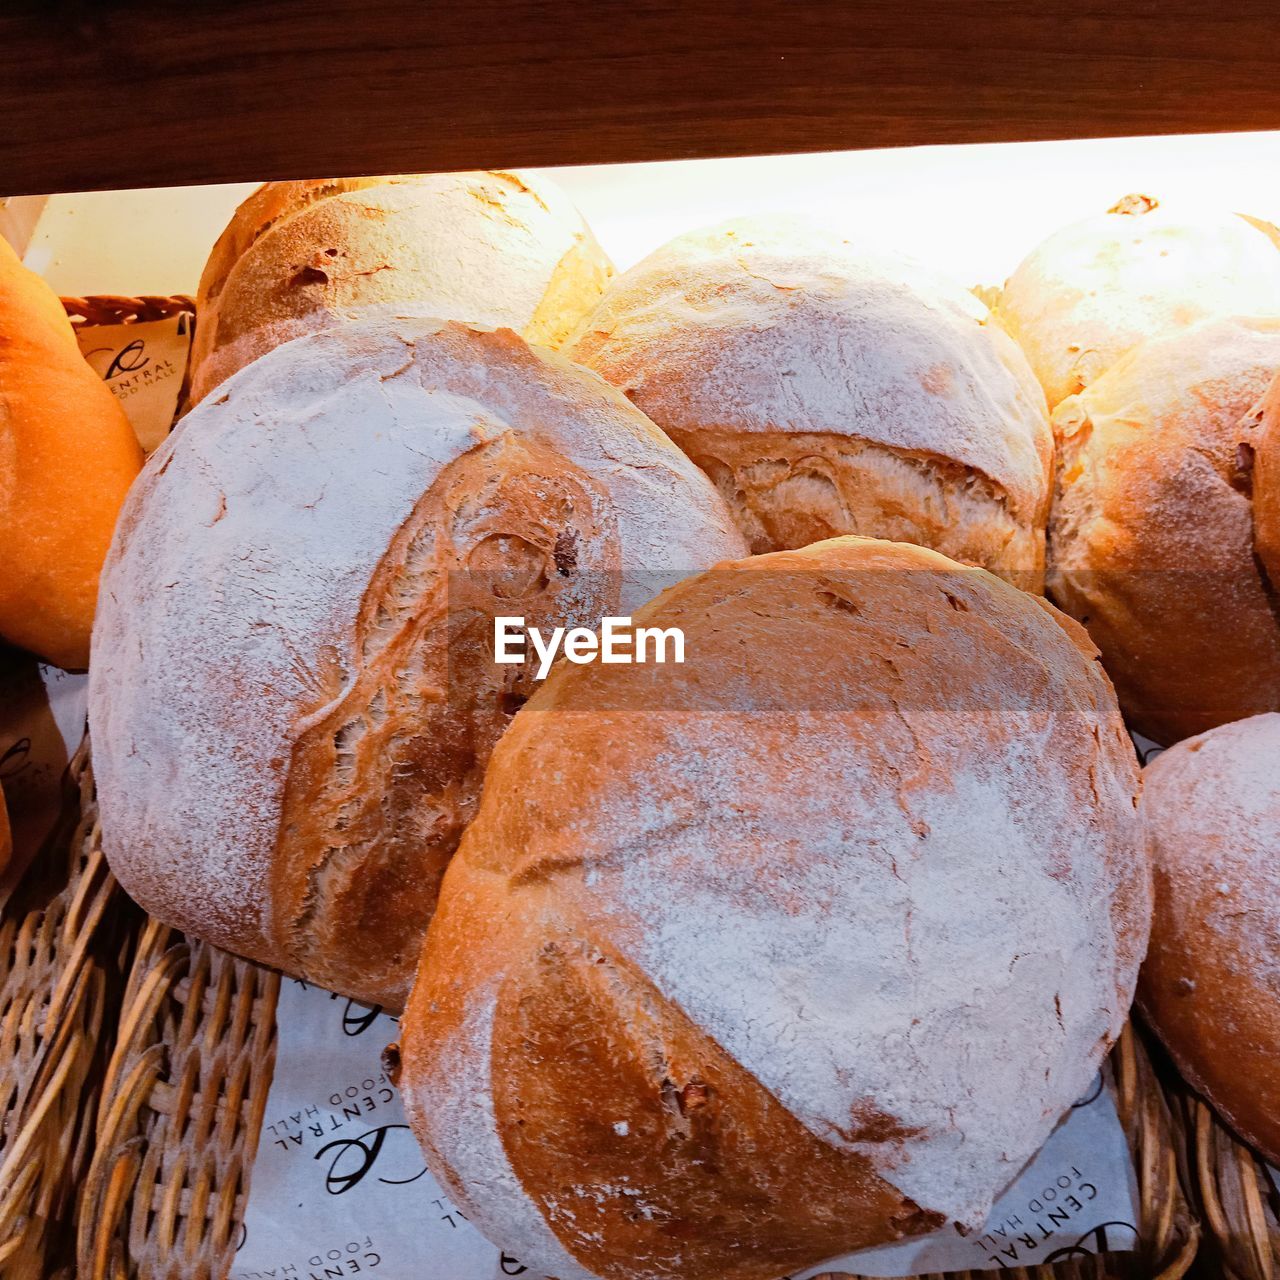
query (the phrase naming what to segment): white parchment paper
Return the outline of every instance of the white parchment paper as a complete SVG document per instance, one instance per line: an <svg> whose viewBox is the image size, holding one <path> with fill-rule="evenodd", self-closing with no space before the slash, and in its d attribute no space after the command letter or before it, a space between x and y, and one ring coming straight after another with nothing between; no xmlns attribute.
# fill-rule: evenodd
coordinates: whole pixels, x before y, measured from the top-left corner
<svg viewBox="0 0 1280 1280"><path fill-rule="evenodd" d="M431 1177L380 1060L383 1048L398 1037L397 1023L387 1015L294 980L283 981L279 1003L277 1064L264 1118L241 1241L231 1272L232 1280L322 1280L376 1273L383 1280L488 1280L527 1272L479 1236Z"/></svg>
<svg viewBox="0 0 1280 1280"><path fill-rule="evenodd" d="M488 1242L471 1226L427 1172L395 1091L382 1068L381 1050L399 1034L393 1018L301 982L284 982L278 1010L278 1055L253 1174L243 1234L231 1274L233 1280L329 1280L375 1274L383 1280L489 1280L520 1275L537 1280L519 1261ZM959 1268L992 1269L1041 1263L1075 1254L1136 1248L1138 1203L1135 1176L1109 1084L1101 1077L1095 1089L1065 1117L1038 1155L998 1202L983 1231L964 1237L952 1226L912 1241L854 1254L803 1273L807 1277L832 1269L889 1278Z"/></svg>
<svg viewBox="0 0 1280 1280"><path fill-rule="evenodd" d="M38 671L47 691L51 713L62 739L68 758L74 755L81 743L86 729L88 677L81 673L71 673L46 664L41 664Z"/></svg>

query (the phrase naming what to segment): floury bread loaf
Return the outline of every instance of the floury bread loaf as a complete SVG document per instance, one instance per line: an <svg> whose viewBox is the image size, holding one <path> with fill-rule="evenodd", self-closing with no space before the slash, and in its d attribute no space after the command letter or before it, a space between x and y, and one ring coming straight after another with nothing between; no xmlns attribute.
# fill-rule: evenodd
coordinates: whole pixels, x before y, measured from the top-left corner
<svg viewBox="0 0 1280 1280"><path fill-rule="evenodd" d="M1215 320L1136 347L1082 393L1063 402L1053 416L1060 443L1057 488L1050 529L1050 595L1085 626L1100 649L1128 720L1139 732L1165 744L1224 723L1280 707L1280 615L1256 547L1245 418L1280 367L1280 318Z"/></svg>
<svg viewBox="0 0 1280 1280"><path fill-rule="evenodd" d="M432 1170L476 1224L536 1274L567 1280L766 1280L954 1219L973 1227L1090 1082L1126 1016L1147 937L1151 881L1136 811L1137 765L1108 681L1083 630L1043 601L919 547L848 537L724 566L673 587L637 613L636 624L684 629L684 666L560 666L519 713L493 755L478 813L449 869L402 1026L402 1094Z"/></svg>
<svg viewBox="0 0 1280 1280"><path fill-rule="evenodd" d="M596 301L613 268L572 203L552 182L520 172L475 172L268 183L242 204L213 250L198 288L198 322L192 355L190 401L196 403L238 369L279 344L384 305L416 313L517 329L530 341L555 347Z"/></svg>
<svg viewBox="0 0 1280 1280"><path fill-rule="evenodd" d="M530 625L595 624L653 592L648 572L690 571L744 550L715 489L651 423L601 380L508 332L420 320L353 324L273 350L191 413L150 461L127 505L104 575L90 677L90 712L105 851L121 883L148 911L196 936L366 1001L402 1005L445 865L473 811L488 753L533 681L527 668L493 663L494 615L525 615Z"/></svg>
<svg viewBox="0 0 1280 1280"><path fill-rule="evenodd" d="M1200 1090L1246 1141L1258 1148L1272 1164L1280 1164L1280 880L1280 714L1265 714L1221 727L1181 743L1156 758L1146 769L1142 804L1155 867L1155 905L1150 952L1141 972L1140 1005L1190 1083Z"/></svg>
<svg viewBox="0 0 1280 1280"><path fill-rule="evenodd" d="M906 262L859 252L845 239L802 221L777 218L735 221L677 238L616 279L566 348L571 357L601 372L659 424L714 480L756 552L799 547L835 535L853 533L922 544L1041 590L1052 442L1043 396L1022 354L969 290Z"/></svg>
<svg viewBox="0 0 1280 1280"><path fill-rule="evenodd" d="M1132 194L1103 214L1074 223L1049 237L1020 264L1005 285L996 309L998 318L1021 345L1044 388L1050 407L1083 390L1140 341L1174 334L1215 315L1280 315L1280 231L1266 222L1227 212L1206 212L1164 203L1148 195Z"/></svg>

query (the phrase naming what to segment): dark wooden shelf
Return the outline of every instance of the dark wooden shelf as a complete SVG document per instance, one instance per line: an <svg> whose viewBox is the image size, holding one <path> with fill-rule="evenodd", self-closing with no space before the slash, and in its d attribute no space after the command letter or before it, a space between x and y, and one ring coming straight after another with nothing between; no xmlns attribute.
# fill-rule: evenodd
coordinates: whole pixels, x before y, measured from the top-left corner
<svg viewBox="0 0 1280 1280"><path fill-rule="evenodd" d="M0 191L5 194L341 174L588 163L937 143L1280 128L1280 9L1274 1L1121 0L1038 3L1031 0L798 0L794 3L638 0L571 4L496 0L266 0L194 3L32 3L10 0L0 10Z"/></svg>

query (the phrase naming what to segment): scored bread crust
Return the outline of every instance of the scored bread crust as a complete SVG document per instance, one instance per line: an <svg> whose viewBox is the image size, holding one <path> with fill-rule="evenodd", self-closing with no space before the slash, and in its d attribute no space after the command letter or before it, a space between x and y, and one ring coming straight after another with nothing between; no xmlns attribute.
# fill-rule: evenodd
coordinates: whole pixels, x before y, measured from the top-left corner
<svg viewBox="0 0 1280 1280"><path fill-rule="evenodd" d="M713 488L650 422L598 378L506 332L414 319L354 324L281 347L244 371L185 420L148 466L129 498L105 572L90 680L90 708L106 854L125 888L155 915L197 936L364 1000L400 1007L445 865L474 806L488 752L533 682L529 669L493 663L493 615L524 614L531 625L593 624L653 591L645 572L690 571L743 548Z"/></svg>
<svg viewBox="0 0 1280 1280"><path fill-rule="evenodd" d="M1205 211L1162 202L1148 195L1132 194L1108 211L1063 227L1034 249L1019 265L1002 289L994 314L1019 343L1044 388L1050 408L1087 387L1140 341L1170 335L1213 316L1277 314L1280 310L1280 233L1267 222L1234 213Z"/></svg>
<svg viewBox="0 0 1280 1280"><path fill-rule="evenodd" d="M266 183L240 206L212 250L199 284L189 403L194 405L234 372L273 347L379 306L412 307L416 314L515 328L529 341L556 347L598 298L613 267L572 203L554 184L531 175L505 171L466 172Z"/></svg>
<svg viewBox="0 0 1280 1280"><path fill-rule="evenodd" d="M1241 443L1248 452L1251 466L1251 491L1254 546L1267 578L1270 596L1280 618L1280 373L1278 373L1262 400L1242 425Z"/></svg>
<svg viewBox="0 0 1280 1280"><path fill-rule="evenodd" d="M1056 495L1050 524L1049 595L1085 625L1101 652L1131 726L1164 745L1233 720L1280 707L1280 614L1256 556L1248 473L1240 464L1241 419L1262 395L1280 362L1280 318L1216 320L1137 347L1082 393L1061 403L1053 418L1060 441Z"/></svg>
<svg viewBox="0 0 1280 1280"><path fill-rule="evenodd" d="M1280 1160L1280 911L1280 714L1268 713L1224 726L1183 742L1156 757L1145 771L1142 807L1152 851L1156 890L1151 943L1139 986L1139 1004L1188 1081L1203 1094L1233 1128L1274 1165Z"/></svg>
<svg viewBox="0 0 1280 1280"><path fill-rule="evenodd" d="M908 262L856 251L848 240L796 219L743 219L678 237L615 280L566 346L566 352L618 385L713 478L756 553L801 546L833 535L854 533L919 543L1041 590L1052 442L1042 394L1022 354L970 291Z"/></svg>
<svg viewBox="0 0 1280 1280"><path fill-rule="evenodd" d="M955 1218L972 1226L1086 1088L1127 1015L1150 920L1150 876L1136 813L1137 765L1109 684L1084 631L1045 602L921 548L855 537L729 564L674 586L635 614L636 625L683 628L684 665L558 667L515 719L491 759L481 806L449 869L401 1029L401 1093L434 1175L481 1228L537 1275L764 1280Z"/></svg>

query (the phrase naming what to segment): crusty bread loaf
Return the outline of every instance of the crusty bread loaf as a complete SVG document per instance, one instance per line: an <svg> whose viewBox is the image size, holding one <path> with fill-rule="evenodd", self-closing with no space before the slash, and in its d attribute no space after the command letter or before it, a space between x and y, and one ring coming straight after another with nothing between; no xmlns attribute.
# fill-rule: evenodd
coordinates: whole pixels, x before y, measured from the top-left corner
<svg viewBox="0 0 1280 1280"><path fill-rule="evenodd" d="M73 330L59 299L40 277L24 268L8 244L0 238L0 637L66 669L86 666L100 571L124 495L143 464L140 447L121 405L81 356Z"/></svg>
<svg viewBox="0 0 1280 1280"><path fill-rule="evenodd" d="M1155 868L1155 904L1150 948L1138 989L1141 1008L1190 1083L1204 1095L1235 1130L1274 1164L1280 1164L1280 892L1280 714L1269 713L1223 726L1181 743L1156 757L1146 770L1142 806Z"/></svg>
<svg viewBox="0 0 1280 1280"><path fill-rule="evenodd" d="M1275 315L1280 311L1280 231L1261 220L1226 212L1214 213L1162 203L1149 195L1128 195L1107 212L1070 225L1052 235L1027 256L1004 285L996 311L997 318L1019 342L1043 386L1051 408L1092 383L1138 342L1168 335L1208 318L1226 315Z"/></svg>
<svg viewBox="0 0 1280 1280"><path fill-rule="evenodd" d="M1280 363L1280 319L1215 320L1135 348L1081 394L1063 401L1053 419L1061 439L1056 496L1050 523L1050 596L1086 626L1102 654L1128 719L1136 730L1164 744L1233 720L1280 707L1280 621L1254 549L1248 478L1240 465L1240 420L1261 395Z"/></svg>
<svg viewBox="0 0 1280 1280"><path fill-rule="evenodd" d="M1252 507L1254 546L1268 581L1272 600L1280 600L1280 373L1276 374L1266 394L1242 425L1241 444L1246 452L1246 461L1251 471L1249 484Z"/></svg>
<svg viewBox="0 0 1280 1280"><path fill-rule="evenodd" d="M449 869L402 1026L402 1095L433 1172L476 1224L536 1274L567 1280L764 1280L952 1219L974 1225L1088 1084L1126 1017L1149 924L1150 876L1136 811L1137 765L1107 679L1083 630L1039 599L919 547L848 537L727 565L676 585L635 614L636 625L683 628L684 666L559 666L517 716L490 761L481 807Z"/></svg>
<svg viewBox="0 0 1280 1280"><path fill-rule="evenodd" d="M152 459L129 500L105 573L90 676L90 713L106 855L124 887L149 911L197 936L359 998L398 1008L407 989L442 872L473 809L488 752L532 683L528 668L494 665L493 615L524 615L532 625L596 621L653 589L643 572L690 571L743 548L713 488L654 426L600 379L506 332L417 320L355 323L289 344L260 359L192 413Z"/></svg>
<svg viewBox="0 0 1280 1280"><path fill-rule="evenodd" d="M715 481L756 552L798 547L834 535L853 533L919 543L1041 590L1052 445L1043 398L1022 355L971 292L909 263L856 252L847 240L799 221L775 218L738 221L679 237L615 280L565 351L603 374L659 424Z"/></svg>
<svg viewBox="0 0 1280 1280"><path fill-rule="evenodd" d="M552 182L521 173L488 171L268 183L242 204L212 251L200 283L189 398L194 405L235 371L277 345L379 306L413 307L414 313L515 328L532 342L556 346L595 303L613 268L572 203Z"/></svg>

